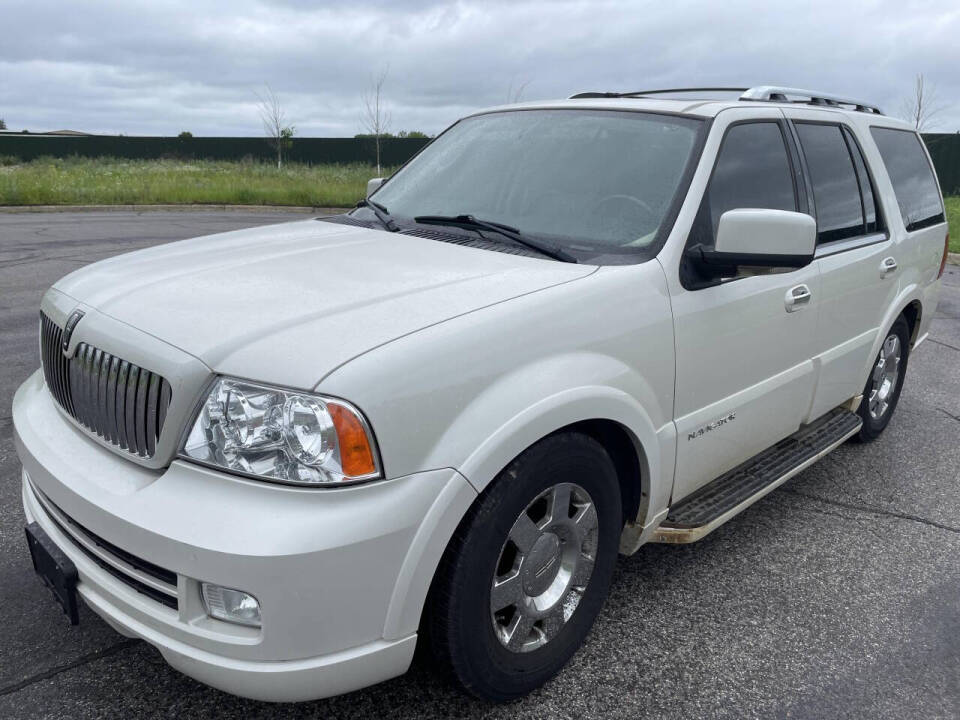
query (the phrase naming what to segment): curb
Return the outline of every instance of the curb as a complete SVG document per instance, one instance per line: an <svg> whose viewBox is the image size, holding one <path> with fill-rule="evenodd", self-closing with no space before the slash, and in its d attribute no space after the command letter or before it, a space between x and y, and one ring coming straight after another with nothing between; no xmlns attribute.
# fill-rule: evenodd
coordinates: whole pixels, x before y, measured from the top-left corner
<svg viewBox="0 0 960 720"><path fill-rule="evenodd" d="M192 212L212 211L223 212L255 212L298 213L337 214L351 208L340 208L297 206L251 205L158 204L154 205L68 205L0 206L0 214L33 213L99 212L142 212L159 211Z"/></svg>
<svg viewBox="0 0 960 720"><path fill-rule="evenodd" d="M947 257L947 263L954 265L960 265L960 253L956 253L948 252Z"/></svg>

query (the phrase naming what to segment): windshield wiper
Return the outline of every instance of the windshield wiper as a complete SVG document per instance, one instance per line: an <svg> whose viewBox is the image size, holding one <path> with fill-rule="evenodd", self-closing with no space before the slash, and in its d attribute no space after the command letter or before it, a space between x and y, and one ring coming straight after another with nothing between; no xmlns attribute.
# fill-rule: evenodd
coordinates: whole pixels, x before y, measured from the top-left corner
<svg viewBox="0 0 960 720"><path fill-rule="evenodd" d="M356 204L357 208L365 207L370 209L376 216L379 221L383 224L388 231L395 232L399 229L394 221L391 217L386 207L379 203L368 199L363 199Z"/></svg>
<svg viewBox="0 0 960 720"><path fill-rule="evenodd" d="M501 223L479 219L468 213L454 216L432 215L416 216L413 221L422 224L447 225L492 231L509 238L517 243L557 260L570 263L579 263L575 257L560 248L523 234L519 229Z"/></svg>

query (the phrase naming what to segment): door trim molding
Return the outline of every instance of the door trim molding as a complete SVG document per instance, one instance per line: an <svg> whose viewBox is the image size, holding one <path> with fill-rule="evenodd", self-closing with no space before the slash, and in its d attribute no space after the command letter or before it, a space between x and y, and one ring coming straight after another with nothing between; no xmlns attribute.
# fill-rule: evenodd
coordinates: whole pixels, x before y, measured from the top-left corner
<svg viewBox="0 0 960 720"><path fill-rule="evenodd" d="M889 239L889 235L885 232L880 233L875 233L846 240L829 243L817 246L815 253L815 258L825 257L840 253L883 242Z"/></svg>

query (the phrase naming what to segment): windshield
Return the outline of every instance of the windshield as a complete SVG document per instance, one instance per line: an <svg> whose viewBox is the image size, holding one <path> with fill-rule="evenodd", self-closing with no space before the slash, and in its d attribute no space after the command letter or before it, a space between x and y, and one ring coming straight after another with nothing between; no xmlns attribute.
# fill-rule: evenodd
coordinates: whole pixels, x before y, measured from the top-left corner
<svg viewBox="0 0 960 720"><path fill-rule="evenodd" d="M602 262L603 256L632 256L649 249L663 223L695 146L702 123L701 119L636 112L576 110L526 110L489 113L464 119L445 132L377 191L373 198L400 221L427 215L469 215L515 227L524 234L541 237L583 258Z"/></svg>

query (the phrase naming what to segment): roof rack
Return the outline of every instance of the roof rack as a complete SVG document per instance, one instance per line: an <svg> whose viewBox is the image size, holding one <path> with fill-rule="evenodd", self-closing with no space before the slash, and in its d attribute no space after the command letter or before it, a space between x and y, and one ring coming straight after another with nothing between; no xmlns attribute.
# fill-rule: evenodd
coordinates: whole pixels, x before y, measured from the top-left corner
<svg viewBox="0 0 960 720"><path fill-rule="evenodd" d="M752 88L720 87L706 87L655 89L620 93L614 92L586 92L573 95L568 99L627 98L644 97L654 95L699 92L740 92L739 100L744 101L795 103L829 107L844 108L848 107L860 112L883 115L882 111L875 105L857 100L839 97L824 93L794 88L771 86L759 86Z"/></svg>
<svg viewBox="0 0 960 720"><path fill-rule="evenodd" d="M857 100L835 96L819 92L787 87L761 86L746 90L739 100L753 101L788 102L833 107L849 106L859 112L865 112L879 115L883 115L882 111L875 105ZM791 96L797 98L792 100Z"/></svg>
<svg viewBox="0 0 960 720"><path fill-rule="evenodd" d="M749 88L735 87L737 88L725 87L699 87L697 88L681 88L659 89L646 90L620 93L614 92L586 92L573 95L568 99L605 98L625 98L661 94L667 94L697 92L747 92Z"/></svg>

